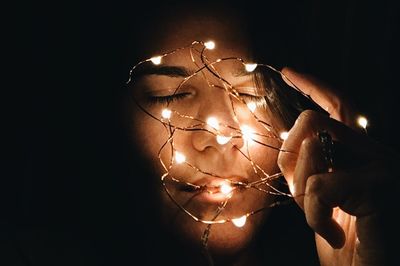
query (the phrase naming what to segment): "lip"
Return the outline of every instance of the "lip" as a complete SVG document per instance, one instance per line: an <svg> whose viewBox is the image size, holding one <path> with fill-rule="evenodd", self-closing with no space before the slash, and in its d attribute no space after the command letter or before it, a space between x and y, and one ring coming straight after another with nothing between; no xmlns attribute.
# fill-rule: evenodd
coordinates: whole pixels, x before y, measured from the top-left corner
<svg viewBox="0 0 400 266"><path fill-rule="evenodd" d="M230 199L235 192L240 188L237 184L246 184L242 182L240 177L224 178L204 177L194 182L192 186L188 185L189 186L184 186L179 189L183 192L195 194L193 198L196 200L201 201L213 203L225 201ZM225 192L222 192L221 189L225 185L227 185Z"/></svg>
<svg viewBox="0 0 400 266"><path fill-rule="evenodd" d="M226 194L221 192L215 193L211 193L207 191L202 191L204 192L201 192L194 197L194 199L205 202L216 203L222 202L231 198L233 194L233 191L229 193Z"/></svg>

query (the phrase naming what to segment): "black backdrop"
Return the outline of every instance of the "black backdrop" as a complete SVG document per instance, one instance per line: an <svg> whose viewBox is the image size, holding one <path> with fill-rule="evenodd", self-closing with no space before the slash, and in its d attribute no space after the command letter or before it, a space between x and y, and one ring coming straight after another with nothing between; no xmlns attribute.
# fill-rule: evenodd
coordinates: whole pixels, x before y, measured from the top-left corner
<svg viewBox="0 0 400 266"><path fill-rule="evenodd" d="M130 19L135 15L151 20L151 11L147 14L137 3L123 4L90 2L83 3L17 3L13 9L13 15L6 27L10 29L11 50L4 51L11 57L9 67L12 71L11 100L6 106L6 127L11 130L11 148L6 155L6 169L12 171L3 177L1 213L3 247L0 251L0 259L7 265L111 265L115 263L134 262L131 252L135 230L129 223L134 219L129 186L129 175L118 123L117 100L118 90L126 81L129 68L134 63L129 51L134 48L129 31L132 27ZM284 1L280 3L269 3L267 9L255 1L246 1L247 8L253 9L260 22L269 21L264 32L276 40L270 46L279 51L266 58L276 65L288 65L317 76L343 91L370 120L369 135L398 150L400 142L394 125L398 120L398 57L399 11L394 1ZM146 2L149 8L156 8L155 3ZM285 10L278 12L263 12L269 10ZM306 231L297 234L310 234Z"/></svg>

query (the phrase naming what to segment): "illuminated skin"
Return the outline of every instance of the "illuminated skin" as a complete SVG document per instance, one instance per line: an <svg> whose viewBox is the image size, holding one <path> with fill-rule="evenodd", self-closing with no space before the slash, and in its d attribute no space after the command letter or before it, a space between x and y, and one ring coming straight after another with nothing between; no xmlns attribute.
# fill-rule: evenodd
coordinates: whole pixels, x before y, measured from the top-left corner
<svg viewBox="0 0 400 266"><path fill-rule="evenodd" d="M312 111L303 112L285 138L282 148L293 153L279 153L275 150L255 145L249 147L252 159L271 175L282 170L297 204L303 209L308 223L315 232L319 258L322 265L384 265L385 252L382 248L381 229L376 219L380 214L380 210L373 200L375 193L385 190L382 184L399 184L392 178L397 176L394 165L397 157L393 152L369 139L365 134L366 120L362 120L357 126L357 114L331 90L314 79L285 68L283 73L330 114L330 118ZM175 149L185 155L187 161L203 170L215 173L229 179L235 178L245 182L255 180L248 160L239 155L238 149L244 150L247 141L236 137L224 145L220 145L214 136L203 131L187 132L177 132L174 136ZM211 59L234 55L251 62L252 54L248 51L245 35L235 26L226 27L215 19L200 23L195 19L187 21L182 19L178 24L166 25L146 52L149 57L187 45L194 40L215 40L216 48L207 52ZM249 108L239 102L235 103L237 116L233 115L228 95L224 91L209 87L205 80L212 80L213 84L222 84L206 72L202 77L190 84L195 86L181 88L185 96L173 101L173 106L204 121L213 116L224 124L239 127L244 124L259 131L266 132L249 116ZM246 248L269 213L266 211L248 218L245 225L239 228L230 223L213 225L208 245L215 255L233 255ZM159 179L164 172L158 159L158 151L169 135L164 126L158 121L147 115L138 106L133 106L133 130L132 134L141 147L141 153L158 173L151 178ZM186 243L193 243L196 248L201 249L200 238L207 225L195 221L179 209L168 197L160 184L158 194L165 224L175 235ZM168 96L183 78L164 75L148 75L139 79L135 84L136 98L153 114L160 117L166 105L159 102L148 103L148 96L153 99ZM334 165L332 173L325 172L320 143L316 137L320 130L326 130L347 149L348 154L340 154L342 161L355 162L351 165ZM228 217L239 217L251 208L275 201L273 196L263 193L261 197L235 190L231 200L234 204L224 215ZM207 185L206 177L180 163L171 169L171 173L186 182ZM208 196L208 201L195 196L189 208L202 218L211 218L216 206ZM234 76L235 68L228 66L217 70L235 87L253 87L252 83L244 76ZM190 59L177 54L174 58L163 58L162 66L194 66ZM173 196L185 202L189 197L189 193L172 189ZM257 112L262 119L279 125L279 121L272 121L273 117L256 108ZM165 162L171 161L171 151L167 150L160 155ZM279 146L279 142L270 139L272 145ZM253 94L247 90L241 93Z"/></svg>
<svg viewBox="0 0 400 266"><path fill-rule="evenodd" d="M135 81L135 97L144 108L154 116L162 117L163 111L168 105L162 100L171 96L172 102L168 108L204 121L212 117L220 123L223 136L237 135L234 130L224 127L226 125L236 128L244 126L254 131L266 134L271 134L259 123L254 118L251 107L231 98L223 88L224 84L205 69L202 74L192 78L174 97L173 92L179 85L185 75L180 76L163 74L144 75ZM258 145L241 137L231 138L228 142L204 131L181 132L174 133L174 148L185 156L187 161L203 171L216 174L224 179L248 183L259 179L248 159L241 154L249 153L253 162L257 164L268 174L278 173L277 161L278 151L264 146ZM194 40L213 40L216 44L215 49L207 51L207 57L213 60L228 56L234 56L248 60L252 57L244 47L245 39L238 34L237 29L228 28L217 21L208 20L206 25L188 21L184 30L173 25L164 33L167 37L158 39L158 45L150 53L157 54L186 46ZM194 193L177 189L171 186L172 196L183 204L190 201L189 208L201 219L211 220L222 199L229 197L229 203L220 218L238 218L249 212L263 207L273 202L273 196L261 191L236 189L221 196L208 193ZM210 249L217 253L235 253L245 248L253 237L268 212L264 212L251 216L243 227L239 228L230 223L213 226L208 245ZM158 159L158 152L168 137L169 131L159 122L136 107L133 113L135 121L140 121L140 125L133 128L136 142L143 143L141 151L159 173L158 179L164 172ZM165 221L175 220L173 231L191 242L201 244L200 238L207 225L195 221L177 208L160 187L161 201ZM215 66L218 73L236 89L246 101L262 101L263 97L254 87L251 75L242 74L244 66L238 62L227 62ZM185 182L213 187L220 185L222 180L204 174L182 164L175 164L169 173ZM197 69L186 51L162 58L162 67L172 66L182 68L191 73ZM259 107L253 112L264 121L271 122L271 116ZM169 147L161 153L161 159L165 162L171 161L171 151ZM282 144L278 139L269 138L266 143L278 147ZM237 225L243 226L244 218L237 220ZM208 129L213 130L213 123L209 121ZM207 82L211 82L219 88L209 86ZM171 116L173 121L174 114L167 113L165 117ZM204 33L204 28L210 29ZM159 59L152 63L158 63Z"/></svg>

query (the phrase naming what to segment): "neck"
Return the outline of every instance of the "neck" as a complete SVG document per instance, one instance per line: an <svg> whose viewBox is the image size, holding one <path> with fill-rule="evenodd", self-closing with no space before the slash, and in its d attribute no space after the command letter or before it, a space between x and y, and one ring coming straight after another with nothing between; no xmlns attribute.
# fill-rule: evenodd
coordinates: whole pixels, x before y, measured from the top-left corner
<svg viewBox="0 0 400 266"><path fill-rule="evenodd" d="M227 256L221 255L217 255L213 256L213 261L215 266L223 266L227 265L232 266L239 266L250 265L257 266L261 265L260 259L255 251L256 249L251 246L249 246L249 247L242 251L238 253L231 255Z"/></svg>

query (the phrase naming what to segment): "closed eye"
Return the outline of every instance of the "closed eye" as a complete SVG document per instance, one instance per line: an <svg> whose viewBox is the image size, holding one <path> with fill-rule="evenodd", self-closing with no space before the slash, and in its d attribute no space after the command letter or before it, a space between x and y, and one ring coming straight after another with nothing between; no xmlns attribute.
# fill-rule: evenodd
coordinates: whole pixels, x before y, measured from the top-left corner
<svg viewBox="0 0 400 266"><path fill-rule="evenodd" d="M245 93L239 93L239 96L244 100L247 102L256 102L265 101L265 100L264 96L258 96Z"/></svg>
<svg viewBox="0 0 400 266"><path fill-rule="evenodd" d="M169 104L176 101L182 100L191 96L192 94L193 93L185 92L181 92L183 93L172 94L174 95L158 96L149 96L148 98L148 102L151 104Z"/></svg>

